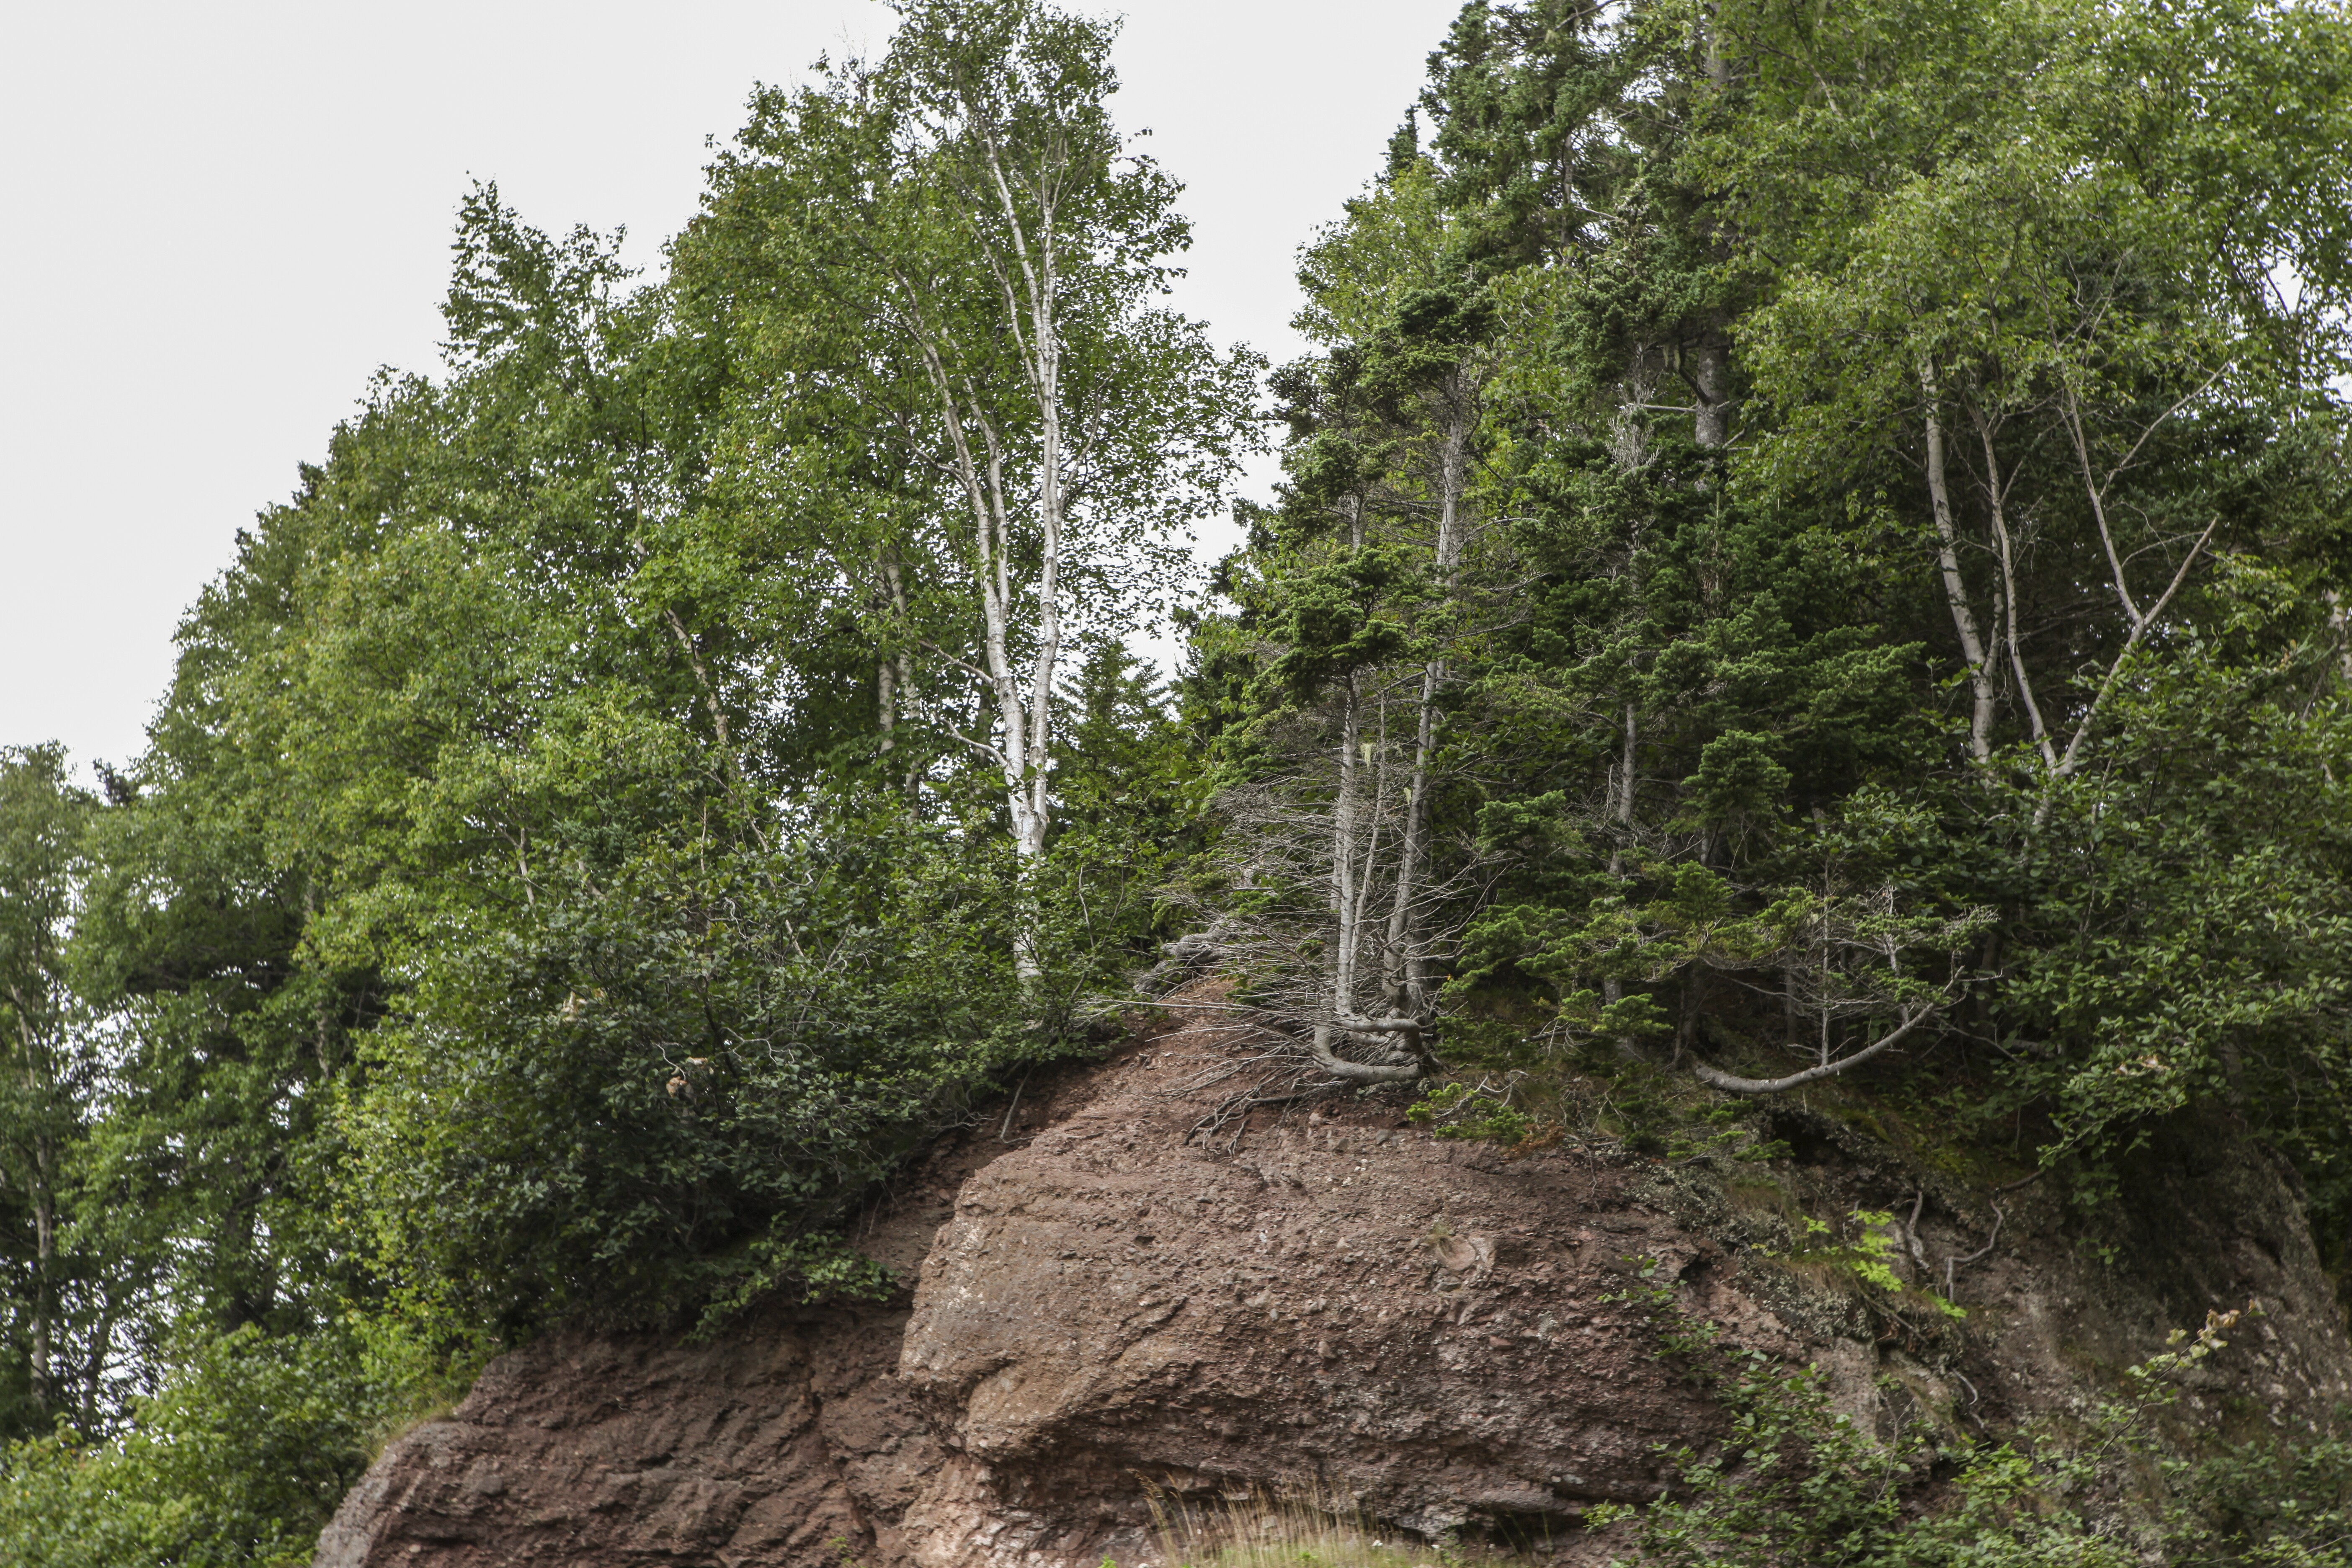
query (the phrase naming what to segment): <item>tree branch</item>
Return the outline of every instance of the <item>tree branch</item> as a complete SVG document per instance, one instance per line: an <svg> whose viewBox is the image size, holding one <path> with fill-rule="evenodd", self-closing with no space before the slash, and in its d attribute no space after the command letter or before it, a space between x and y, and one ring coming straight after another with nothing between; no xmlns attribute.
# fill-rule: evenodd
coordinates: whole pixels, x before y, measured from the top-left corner
<svg viewBox="0 0 2352 1568"><path fill-rule="evenodd" d="M1971 726L1971 751L1979 763L1990 760L1994 697L1988 658L1959 566L1958 535L1948 487L1938 380L1932 362L1920 366L1920 378L1925 397L1926 470L1937 540L1938 563L1947 601L1969 672L1974 699Z"/></svg>
<svg viewBox="0 0 2352 1568"><path fill-rule="evenodd" d="M2091 507L2109 563L2114 584L2123 606L2135 630L2154 616L2155 610L2142 616L2130 594L2105 508L2105 495L2158 429L2181 409L2213 385L2231 366L2228 361L2147 426L2128 451L2102 481L2096 479L2078 399L2071 381L2061 377L2061 386L2065 397L2067 425L2074 445Z"/></svg>
<svg viewBox="0 0 2352 1568"><path fill-rule="evenodd" d="M2154 625L2177 592L2221 521L2218 515L2204 530L2161 596L2132 629L2058 763L2053 769L2053 777L2062 779L2070 776L2081 750L2104 703L2147 626ZM2048 805L2046 799L2036 817L2037 826L2047 817Z"/></svg>
<svg viewBox="0 0 2352 1568"><path fill-rule="evenodd" d="M1704 1083L1726 1092L1745 1095L1776 1094L1843 1073L1885 1051L1912 1033L1918 1025L1932 1016L1933 1009L1924 1008L1906 1018L1895 1029L1859 1052L1835 1061L1778 1079L1752 1079L1727 1073L1701 1062L1693 1062L1691 1071Z"/></svg>

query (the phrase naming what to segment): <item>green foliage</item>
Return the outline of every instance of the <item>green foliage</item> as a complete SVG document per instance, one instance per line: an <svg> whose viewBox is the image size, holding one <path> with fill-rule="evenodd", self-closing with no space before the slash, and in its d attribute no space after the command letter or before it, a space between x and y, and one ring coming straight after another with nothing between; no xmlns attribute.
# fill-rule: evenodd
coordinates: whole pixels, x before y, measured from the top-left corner
<svg viewBox="0 0 2352 1568"><path fill-rule="evenodd" d="M1508 1103L1506 1098L1457 1080L1432 1088L1406 1111L1408 1121L1431 1128L1439 1138L1460 1140L1489 1140L1513 1145L1524 1142L1536 1128L1531 1117Z"/></svg>
<svg viewBox="0 0 2352 1568"><path fill-rule="evenodd" d="M1467 5L1433 62L1423 113L1381 177L1302 253L1303 317L1325 353L1282 374L1289 486L1225 574L1236 611L1202 633L1198 694L1223 721L1228 774L1259 781L1244 812L1345 813L1346 770L1300 765L1302 742L1341 751L1342 709L1424 659L1430 834L1467 872L1383 941L1425 947L1438 1062L1526 1070L1498 1107L1521 1118L1588 1046L1747 1094L1850 1070L1885 1087L1926 1049L1982 1083L1981 1124L2031 1114L2055 1129L2040 1157L2077 1163L2082 1191L2158 1117L2220 1099L2294 1151L2326 1217L2352 1189L2340 1167L2346 1005L2342 485L2343 210L2352 34L2324 6L1937 7L1874 0L1816 16L1773 7ZM1390 575L1385 561L1425 548L1435 513L1460 516L1447 570ZM1432 1124L1518 1123L1440 1099ZM2252 130L2279 81L2278 145Z"/></svg>
<svg viewBox="0 0 2352 1568"><path fill-rule="evenodd" d="M119 1323L152 1267L105 1246L99 1237L107 1193L87 1157L87 1141L106 1075L104 1031L75 986L68 942L89 865L86 839L98 803L69 783L63 753L56 747L0 750L0 1440L66 1421L85 1428L95 1422L122 1370Z"/></svg>
<svg viewBox="0 0 2352 1568"><path fill-rule="evenodd" d="M0 1557L34 1563L290 1562L372 1442L448 1396L495 1347L563 1318L714 1325L761 1298L888 1289L837 1224L907 1154L1036 1062L1077 1049L1165 937L1184 935L1300 1032L1300 1082L1422 1079L1417 1124L1528 1152L1575 1135L1677 1162L1770 1157L1755 1097L1823 1079L1923 1110L1945 1141L2029 1127L2082 1204L2114 1201L2112 1163L2162 1118L2219 1103L2298 1165L2326 1247L2352 1234L2352 733L2344 447L2352 31L2335 7L2248 1L1465 5L1376 180L1300 253L1307 359L1271 378L1286 477L1227 562L1173 692L1126 652L1255 437L1257 363L1158 303L1187 235L1173 183L1112 121L1111 26L1030 0L908 0L888 50L759 93L662 278L640 285L603 236L536 230L483 186L460 205L443 369L380 381L190 612L148 753L92 797L51 747L0 754ZM2140 1446L2151 1392L2080 1443L1854 1427L1812 1373L1717 1361L1702 1328L1675 1325L1667 1347L1719 1391L1734 1427L1639 1524L1658 1562L2109 1563L2123 1547L2081 1500L2127 1451L2166 1475L2182 1561L2337 1561L2347 1463L2336 1440L2175 1463ZM1889 1290L1891 1222L1862 1212L1789 1261Z"/></svg>
<svg viewBox="0 0 2352 1568"><path fill-rule="evenodd" d="M2281 1440L2199 1458L2162 1434L2159 1418L2178 1400L2179 1377L2225 1348L2240 1312L2213 1313L2194 1336L2176 1330L2168 1349L2126 1371L2124 1389L2078 1424L2049 1422L2005 1441L1967 1436L1890 1383L1878 1402L1894 1418L1874 1431L1838 1407L1819 1368L1782 1366L1759 1352L1728 1353L1676 1304L1671 1284L1628 1292L1650 1311L1664 1354L1712 1382L1728 1424L1716 1446L1672 1452L1679 1480L1673 1494L1645 1507L1613 1506L1594 1511L1595 1526L1632 1520L1636 1564L1849 1565L1895 1568L2062 1564L2117 1568L2144 1562L2336 1563L2345 1561L2341 1510L2347 1473L2341 1439ZM2162 1474L2166 1496L2133 1495L2132 1475Z"/></svg>
<svg viewBox="0 0 2352 1568"><path fill-rule="evenodd" d="M2340 689L2314 697L2309 667L2333 651L2302 638L2269 645L2259 663L2248 646L2187 646L2117 703L2108 768L2054 791L2039 832L2019 832L2041 803L2012 795L2003 838L2015 845L2010 868L2021 907L2012 930L2020 952L1997 1015L2011 1037L2055 1045L2021 1061L2013 1075L2021 1091L2048 1096L2070 1146L2097 1148L2132 1141L2136 1123L2200 1100L2257 1106L2318 1181L2339 1182L2337 1140L2316 1131L2341 1114L2332 1089L2347 1040L2347 973L2326 955L2344 952L2352 926L2352 855L2341 784L2352 720Z"/></svg>
<svg viewBox="0 0 2352 1568"><path fill-rule="evenodd" d="M2166 1461L2167 1479L2178 1500L2168 1515L2167 1545L2172 1562L2183 1568L2216 1568L2224 1563L2254 1563L2284 1568L2342 1568L2352 1562L2352 1444L2339 1427L2311 1439L2264 1437L2193 1458Z"/></svg>
<svg viewBox="0 0 2352 1568"><path fill-rule="evenodd" d="M365 1465L373 1390L354 1341L336 1331L299 1338L269 1336L251 1324L187 1354L165 1392L139 1403L124 1432L90 1442L66 1434L21 1439L0 1456L0 1560L26 1568L121 1568L133 1563L187 1568L289 1568L310 1561L319 1530Z"/></svg>
<svg viewBox="0 0 2352 1568"><path fill-rule="evenodd" d="M775 628L823 627L842 683L861 658L872 682L873 745L903 767L989 762L1002 778L1015 833L1033 854L1045 837L1061 659L1152 623L1182 562L1172 535L1212 509L1253 437L1254 357L1217 353L1200 326L1157 303L1190 230L1173 206L1179 185L1118 130L1110 111L1112 24L1028 0L909 1L881 58L823 60L806 86L757 91L748 125L713 163L706 212L677 240L667 296L677 327L661 353L689 373L708 486L658 527L676 552L677 586L743 606L790 596ZM983 720L968 717L977 685Z"/></svg>
<svg viewBox="0 0 2352 1568"><path fill-rule="evenodd" d="M0 1490L0 1558L186 1562L290 1560L384 1424L432 1408L492 1350L563 1318L714 1325L758 1300L896 1288L840 1238L841 1221L904 1156L1039 1059L1087 1047L1097 1008L1160 935L1150 896L1175 849L1198 841L1190 739L1119 640L1151 619L1177 528L1204 512L1249 441L1253 369L1154 299L1186 234L1170 177L1130 152L1108 110L1109 26L1046 5L909 5L883 59L830 65L808 93L763 93L662 280L640 287L604 236L534 229L485 185L460 205L441 372L383 379L191 611L149 752L96 803L70 788L53 752L7 758L0 803L0 961L18 985L8 1039L38 1047L0 1087L0 1437L32 1432ZM1021 235L1053 246L1045 318L1008 306L996 272ZM1025 792L1045 805L1014 849L1003 815ZM991 701L989 667L1037 687L1011 708ZM1039 397L1023 346L1046 355L1061 401Z"/></svg>
<svg viewBox="0 0 2352 1568"><path fill-rule="evenodd" d="M815 823L772 853L698 842L649 847L607 873L551 878L521 920L457 911L421 934L400 1012L369 1039L369 1084L349 1110L355 1200L394 1278L438 1284L464 1320L526 1326L583 1311L669 1317L722 1295L737 1301L806 1266L809 1289L887 1286L825 1248L818 1234L857 1194L1021 1064L1067 1047L1084 996L1108 985L1136 911L1072 846L1050 868L1053 880L1095 876L1093 949L1065 925L1056 885L1042 979L1024 980L1011 962L1019 903L1008 852L885 812Z"/></svg>
<svg viewBox="0 0 2352 1568"><path fill-rule="evenodd" d="M1891 1261L1901 1258L1893 1213L1858 1209L1848 1215L1852 1237L1823 1241L1837 1235L1834 1227L1813 1215L1801 1216L1801 1246L1790 1253L1774 1255L1792 1263L1818 1266L1848 1274L1871 1288L1898 1296L1906 1288ZM1948 1318L1966 1318L1966 1310L1938 1296L1932 1299L1937 1309Z"/></svg>

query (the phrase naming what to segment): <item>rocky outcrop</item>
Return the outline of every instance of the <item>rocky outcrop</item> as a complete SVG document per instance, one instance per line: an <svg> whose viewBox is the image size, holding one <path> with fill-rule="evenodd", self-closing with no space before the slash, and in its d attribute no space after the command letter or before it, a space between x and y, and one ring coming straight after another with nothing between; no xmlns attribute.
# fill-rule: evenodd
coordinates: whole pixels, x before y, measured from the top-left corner
<svg viewBox="0 0 2352 1568"><path fill-rule="evenodd" d="M903 1511L942 1457L924 1418L891 1376L905 1314L782 1313L712 1346L675 1345L652 1336L562 1332L495 1362L457 1411L399 1438L350 1495L320 1542L319 1563L588 1565L621 1562L837 1563L841 1546L872 1543L868 1521Z"/></svg>
<svg viewBox="0 0 2352 1568"><path fill-rule="evenodd" d="M871 1215L864 1244L912 1279L909 1300L769 1314L702 1346L647 1334L561 1333L496 1362L457 1411L393 1443L321 1538L320 1568L609 1563L957 1568L1156 1563L1148 1498L1309 1485L1424 1535L1462 1529L1572 1559L1591 1502L1654 1496L1663 1479L1655 1445L1706 1440L1715 1415L1665 1363L1629 1284L1645 1268L1738 1344L1825 1363L1856 1413L1990 1425L2075 1400L2210 1307L2263 1303L2254 1335L2191 1394L2211 1419L2307 1421L2347 1394L2352 1356L2285 1176L2263 1153L2209 1132L2148 1152L2121 1234L2084 1238L2048 1193L1969 1194L1903 1153L1899 1131L1872 1137L1794 1104L1782 1110L1788 1158L1721 1170L1566 1144L1520 1159L1404 1125L1393 1098L1235 1107L1254 1043L1226 1037L1204 1010L1026 1097L1013 1117L948 1142ZM1898 1259L1923 1279L1984 1246L1999 1202L2000 1243L1956 1274L1967 1323L1879 1300L1786 1254L1797 1214L1893 1210Z"/></svg>
<svg viewBox="0 0 2352 1568"><path fill-rule="evenodd" d="M924 1267L898 1375L934 1411L950 1443L942 1485L908 1517L917 1563L1023 1563L1030 1551L1098 1563L1095 1541L1065 1539L1081 1521L1106 1535L1138 1526L1138 1477L1179 1489L1309 1477L1349 1492L1381 1516L1430 1534L1469 1522L1542 1530L1568 1523L1589 1500L1650 1497L1661 1479L1654 1446L1688 1438L1708 1424L1706 1406L1660 1362L1641 1313L1621 1301L1628 1258L1655 1258L1696 1283L1719 1278L1720 1250L1634 1194L1633 1173L1567 1157L1506 1163L1495 1150L1395 1127L1395 1113L1296 1119L1222 1147L1183 1138L1207 1108L1181 1084L1205 1065L1181 1048L1137 1052L1102 1075L1098 1100L970 1180ZM1730 1293L1704 1288L1710 1310L1738 1312Z"/></svg>

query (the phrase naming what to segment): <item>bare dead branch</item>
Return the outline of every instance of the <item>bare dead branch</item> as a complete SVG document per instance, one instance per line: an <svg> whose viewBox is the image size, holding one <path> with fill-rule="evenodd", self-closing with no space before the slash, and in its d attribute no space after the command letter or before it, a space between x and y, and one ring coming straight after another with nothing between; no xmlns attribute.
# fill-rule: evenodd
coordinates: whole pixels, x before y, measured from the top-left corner
<svg viewBox="0 0 2352 1568"><path fill-rule="evenodd" d="M1909 1036L1935 1011L1923 1006L1904 1018L1897 1027L1860 1051L1780 1079L1752 1079L1728 1073L1695 1060L1691 1065L1692 1074L1709 1086L1731 1093L1752 1096L1780 1093L1847 1072L1877 1057Z"/></svg>

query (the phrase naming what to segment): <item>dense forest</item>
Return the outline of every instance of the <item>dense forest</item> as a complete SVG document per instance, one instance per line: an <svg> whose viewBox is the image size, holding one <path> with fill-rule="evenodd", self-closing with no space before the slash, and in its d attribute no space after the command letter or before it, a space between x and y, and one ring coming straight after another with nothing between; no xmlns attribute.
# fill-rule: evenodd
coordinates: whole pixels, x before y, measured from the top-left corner
<svg viewBox="0 0 2352 1568"><path fill-rule="evenodd" d="M2329 1267L2352 1268L2352 532L2345 456L2352 268L2352 22L2322 0L1471 0L1361 193L1299 253L1297 323L1317 352L1271 368L1163 302L1187 239L1178 185L1113 119L1112 25L1034 0L905 0L887 49L758 90L658 278L629 276L605 236L536 228L486 184L463 199L438 371L382 377L189 611L145 753L90 787L52 745L0 752L0 1563L68 1565L294 1563L386 1435L457 1394L487 1357L560 1321L709 1329L770 1296L887 1289L838 1223L898 1162L1049 1060L1098 1050L1149 1002L1210 973L1293 1045L1288 1092L1389 1095L1433 1129L1523 1145L1577 1125L1652 1153L1756 1143L1752 1108L1807 1088L1896 1106L1987 1181L2061 1187L2094 1235L2123 1157L2168 1118L2231 1117L2293 1161ZM1892 1513L1822 1563L2122 1562L2007 1449L2000 1481L1926 1523ZM2343 1562L2344 1518L2309 1502L2310 1531L2208 1530L2180 1561ZM1652 1522L1655 1560L1701 1562L1738 1497L1705 1488ZM1246 530L1203 599L1184 595L1186 531L1228 514ZM1171 618L1190 653L1168 679L1129 650ZM1286 478L1253 500L1239 476L1270 445Z"/></svg>

